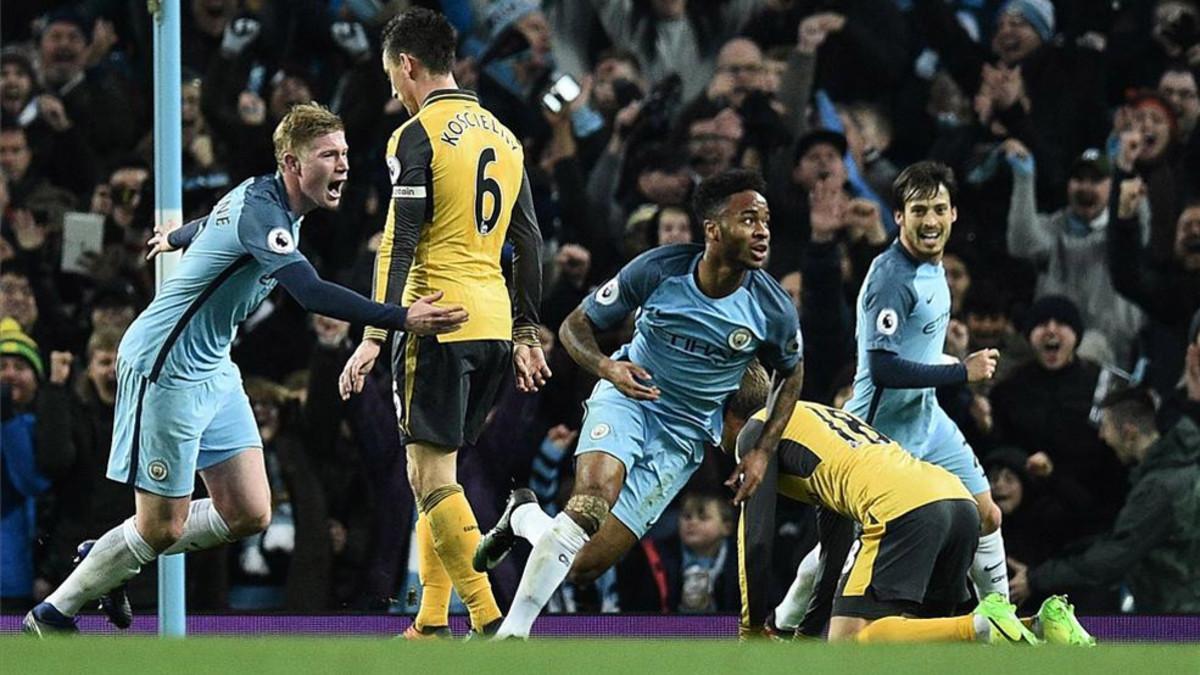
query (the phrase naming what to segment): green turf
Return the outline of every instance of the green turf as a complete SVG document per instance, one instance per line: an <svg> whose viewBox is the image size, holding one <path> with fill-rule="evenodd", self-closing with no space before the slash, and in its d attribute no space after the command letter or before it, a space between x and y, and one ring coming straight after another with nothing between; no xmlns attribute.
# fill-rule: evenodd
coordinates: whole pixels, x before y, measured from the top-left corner
<svg viewBox="0 0 1200 675"><path fill-rule="evenodd" d="M1103 645L1095 649L1000 647L973 645L943 645L864 647L790 643L739 643L732 641L684 641L543 640L526 643L409 643L394 640L306 638L197 638L169 642L152 638L82 638L39 641L13 637L0 639L0 673L16 675L28 673L119 674L152 673L221 675L228 674L317 673L356 675L363 673L449 673L472 675L491 673L566 673L638 675L714 675L718 673L795 672L888 673L979 675L998 673L1056 672L1060 675L1114 673L1125 675L1200 672L1200 646L1144 645Z"/></svg>

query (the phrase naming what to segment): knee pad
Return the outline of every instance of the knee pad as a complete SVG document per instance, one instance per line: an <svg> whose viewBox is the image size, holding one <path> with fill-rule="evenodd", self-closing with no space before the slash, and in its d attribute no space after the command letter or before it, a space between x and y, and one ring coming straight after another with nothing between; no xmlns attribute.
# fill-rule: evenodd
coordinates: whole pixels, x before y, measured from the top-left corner
<svg viewBox="0 0 1200 675"><path fill-rule="evenodd" d="M606 501L601 497L593 495L574 495L568 500L565 509L586 533L590 537L597 532L609 513L609 507Z"/></svg>

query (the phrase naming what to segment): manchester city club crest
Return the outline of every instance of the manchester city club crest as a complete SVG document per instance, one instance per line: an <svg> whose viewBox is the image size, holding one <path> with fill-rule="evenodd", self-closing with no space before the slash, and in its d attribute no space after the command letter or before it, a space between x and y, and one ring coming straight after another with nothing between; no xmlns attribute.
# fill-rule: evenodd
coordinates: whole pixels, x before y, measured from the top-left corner
<svg viewBox="0 0 1200 675"><path fill-rule="evenodd" d="M147 471L150 477L151 478L156 481L163 481L168 477L169 471L166 462L157 459L150 462L147 467Z"/></svg>
<svg viewBox="0 0 1200 675"><path fill-rule="evenodd" d="M742 327L736 329L729 334L727 341L729 347L736 351L742 351L748 347L752 341L753 336L748 329Z"/></svg>

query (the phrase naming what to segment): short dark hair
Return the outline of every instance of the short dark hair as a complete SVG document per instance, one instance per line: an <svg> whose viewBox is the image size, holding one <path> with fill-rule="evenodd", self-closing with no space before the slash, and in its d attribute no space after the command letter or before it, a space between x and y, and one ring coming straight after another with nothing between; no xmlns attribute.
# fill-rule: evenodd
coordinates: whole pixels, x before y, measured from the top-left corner
<svg viewBox="0 0 1200 675"><path fill-rule="evenodd" d="M701 182L697 188L693 197L693 209L697 219L701 221L712 219L725 205L729 197L737 193L750 190L765 194L766 188L765 182L758 172L746 169L730 169Z"/></svg>
<svg viewBox="0 0 1200 675"><path fill-rule="evenodd" d="M747 420L756 412L765 406L770 394L771 380L765 369L755 358L749 364L740 381L739 389L730 396L725 405L727 411L738 419Z"/></svg>
<svg viewBox="0 0 1200 675"><path fill-rule="evenodd" d="M1135 426L1139 432L1146 434L1156 431L1156 406L1154 397L1149 390L1143 387L1121 387L1109 393L1099 404L1099 408L1110 418L1111 422L1119 428L1127 424Z"/></svg>
<svg viewBox="0 0 1200 675"><path fill-rule="evenodd" d="M928 199L937 194L939 187L944 184L949 194L951 205L955 204L957 197L957 186L953 170L943 163L934 161L921 161L907 167L894 179L892 191L892 202L896 209L903 210L906 202L913 199Z"/></svg>
<svg viewBox="0 0 1200 675"><path fill-rule="evenodd" d="M457 39L456 31L443 14L421 7L416 7L405 11L392 18L385 27L382 34L382 50L389 62L395 62L402 52L418 59L432 74L446 74L452 70Z"/></svg>

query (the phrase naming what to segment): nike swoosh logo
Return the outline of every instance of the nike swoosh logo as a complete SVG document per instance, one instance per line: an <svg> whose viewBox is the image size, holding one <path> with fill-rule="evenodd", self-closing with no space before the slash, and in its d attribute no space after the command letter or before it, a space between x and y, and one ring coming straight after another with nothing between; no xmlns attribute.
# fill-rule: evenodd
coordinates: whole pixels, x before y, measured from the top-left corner
<svg viewBox="0 0 1200 675"><path fill-rule="evenodd" d="M991 566L986 566L983 568L985 572L990 572L996 569L1002 565L1004 563L997 563Z"/></svg>
<svg viewBox="0 0 1200 675"><path fill-rule="evenodd" d="M988 617L988 620L992 627L997 630L1007 639L1011 641L1018 641L1018 638L1010 635L992 618Z"/></svg>
<svg viewBox="0 0 1200 675"><path fill-rule="evenodd" d="M935 297L936 296L930 296L930 297L926 299L926 303L930 305L933 301Z"/></svg>

